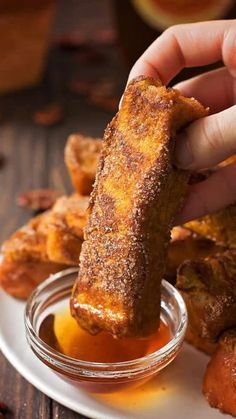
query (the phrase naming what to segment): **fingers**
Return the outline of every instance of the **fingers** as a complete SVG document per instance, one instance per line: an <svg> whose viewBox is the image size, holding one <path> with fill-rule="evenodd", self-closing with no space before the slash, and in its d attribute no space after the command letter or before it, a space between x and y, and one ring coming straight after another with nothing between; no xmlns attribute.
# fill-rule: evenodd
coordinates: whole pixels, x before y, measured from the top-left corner
<svg viewBox="0 0 236 419"><path fill-rule="evenodd" d="M236 75L236 56L235 52L236 46L236 25L235 20L219 20L221 21L203 22L173 26L166 30L160 37L156 39L138 60L133 67L129 76L129 80L140 75L145 75L155 77L159 76L165 85L184 67L191 67L210 64L222 59L232 75Z"/></svg>
<svg viewBox="0 0 236 419"><path fill-rule="evenodd" d="M235 103L234 92L234 81L226 67L223 67L213 71L207 72L198 76L182 82L173 87L177 88L185 96L190 97L194 97L200 101L204 106L210 106L210 112L213 113L219 112L226 108L231 106ZM236 90L235 92L235 98L236 96Z"/></svg>
<svg viewBox="0 0 236 419"><path fill-rule="evenodd" d="M177 166L186 169L194 171L217 165L217 164L236 153L236 105L235 105L217 114L211 115L196 121L191 124L182 132L180 137L177 138L175 156Z"/></svg>
<svg viewBox="0 0 236 419"><path fill-rule="evenodd" d="M190 187L188 196L184 206L180 213L176 216L175 225L179 225L188 221L219 210L231 204L236 202L236 162L221 169L214 173L206 180Z"/></svg>

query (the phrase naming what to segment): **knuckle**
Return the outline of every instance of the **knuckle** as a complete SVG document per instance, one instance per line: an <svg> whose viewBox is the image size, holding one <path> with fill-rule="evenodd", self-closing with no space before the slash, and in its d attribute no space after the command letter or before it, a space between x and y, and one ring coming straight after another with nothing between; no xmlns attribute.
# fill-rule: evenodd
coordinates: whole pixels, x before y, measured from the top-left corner
<svg viewBox="0 0 236 419"><path fill-rule="evenodd" d="M226 156L235 154L236 150L235 131L235 120L233 116L235 112L236 107L218 114L214 116L214 123L212 128L213 132L212 137L212 144L214 141L214 147L216 148ZM231 112L233 109L233 113Z"/></svg>
<svg viewBox="0 0 236 419"><path fill-rule="evenodd" d="M228 30L225 31L224 36L222 48L222 57L225 64L231 73L235 76L236 74L236 30L235 26L230 26Z"/></svg>
<svg viewBox="0 0 236 419"><path fill-rule="evenodd" d="M198 205L201 209L201 214L204 215L211 213L212 208L211 207L210 202L208 199L208 194L206 194L205 190L198 185L196 185L194 192L195 193L195 197L196 205Z"/></svg>
<svg viewBox="0 0 236 419"><path fill-rule="evenodd" d="M216 115L218 116L214 117L214 126L213 131L212 140L217 148L223 145L225 140L224 129L224 122L221 116L222 115Z"/></svg>
<svg viewBox="0 0 236 419"><path fill-rule="evenodd" d="M213 117L213 119L211 118L204 120L202 126L202 141L204 142L208 152L214 152L218 151L221 146L221 144L223 136L221 128L221 123L220 125L217 117Z"/></svg>
<svg viewBox="0 0 236 419"><path fill-rule="evenodd" d="M214 119L214 124L215 124L213 137L215 137L214 140L214 141L218 147L223 145L225 140L224 129L224 123L223 119L221 115L217 115Z"/></svg>
<svg viewBox="0 0 236 419"><path fill-rule="evenodd" d="M167 28L163 33L163 35L168 36L175 36L183 29L185 25L183 24L175 24L177 25L173 25Z"/></svg>
<svg viewBox="0 0 236 419"><path fill-rule="evenodd" d="M168 41L173 44L179 63L180 67L184 68L185 64L185 60L183 52L181 46L180 38L180 34L186 30L184 23L179 25L175 25L168 28L163 34L164 37L166 37L165 40Z"/></svg>
<svg viewBox="0 0 236 419"><path fill-rule="evenodd" d="M175 27L177 26L171 26L167 28L163 33L163 37L172 37L175 32Z"/></svg>

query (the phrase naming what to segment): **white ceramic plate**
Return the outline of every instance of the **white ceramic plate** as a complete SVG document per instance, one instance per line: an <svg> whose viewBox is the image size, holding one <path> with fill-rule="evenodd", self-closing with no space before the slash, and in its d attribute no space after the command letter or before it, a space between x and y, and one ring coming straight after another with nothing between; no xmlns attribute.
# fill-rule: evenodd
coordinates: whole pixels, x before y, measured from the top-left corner
<svg viewBox="0 0 236 419"><path fill-rule="evenodd" d="M23 317L25 304L12 298L0 290L0 349L13 366L33 385L48 396L69 408L90 418L101 419L174 419L224 419L231 418L231 416L222 414L215 409L210 408L201 393L201 387L202 379L208 358L185 343L183 349L173 364L168 367L152 381L139 388L109 395L97 395L85 393L74 386L65 382L37 359L26 342Z"/></svg>

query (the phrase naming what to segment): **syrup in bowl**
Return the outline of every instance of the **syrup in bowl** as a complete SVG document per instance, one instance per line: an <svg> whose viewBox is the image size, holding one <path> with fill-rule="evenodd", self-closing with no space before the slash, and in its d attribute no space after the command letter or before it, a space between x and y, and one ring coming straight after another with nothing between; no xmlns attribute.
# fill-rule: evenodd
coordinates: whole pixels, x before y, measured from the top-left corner
<svg viewBox="0 0 236 419"><path fill-rule="evenodd" d="M91 335L80 327L70 313L69 306L53 314L49 314L43 321L40 326L39 333L40 338L51 347L65 355L78 360L82 360L91 362L106 363L122 362L132 360L143 357L156 351L168 343L170 339L170 332L168 326L161 320L160 326L156 333L146 339L130 338L117 339L107 332L102 332L94 336Z"/></svg>
<svg viewBox="0 0 236 419"><path fill-rule="evenodd" d="M155 375L175 358L182 344L187 324L187 317L186 308L181 296L175 288L164 280L162 284L161 313L160 326L156 333L146 339L125 338L117 339L108 333L102 332L94 336L80 328L70 314L69 307L69 300L72 287L78 272L75 267L53 275L36 289L28 300L25 313L25 323L27 340L35 355L45 364L62 377L89 391L96 392L111 392L118 391L127 387L140 385Z"/></svg>

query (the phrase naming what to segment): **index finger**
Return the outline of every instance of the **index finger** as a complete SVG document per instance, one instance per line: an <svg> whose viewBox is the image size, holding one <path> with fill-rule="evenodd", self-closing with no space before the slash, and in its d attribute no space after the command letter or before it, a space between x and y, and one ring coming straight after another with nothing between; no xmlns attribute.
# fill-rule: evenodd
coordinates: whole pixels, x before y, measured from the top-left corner
<svg viewBox="0 0 236 419"><path fill-rule="evenodd" d="M185 67L191 67L211 64L221 59L234 77L236 73L236 20L219 20L221 21L202 22L198 23L178 25L169 28L159 37L155 40L134 65L129 76L129 80L140 75L145 75L155 77L159 77L165 85Z"/></svg>

